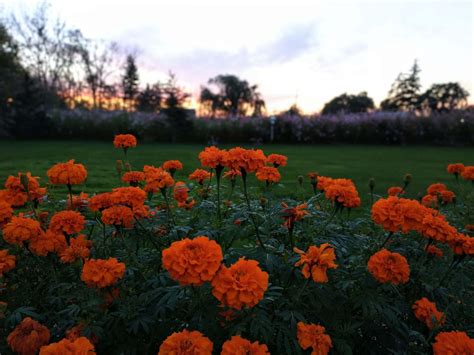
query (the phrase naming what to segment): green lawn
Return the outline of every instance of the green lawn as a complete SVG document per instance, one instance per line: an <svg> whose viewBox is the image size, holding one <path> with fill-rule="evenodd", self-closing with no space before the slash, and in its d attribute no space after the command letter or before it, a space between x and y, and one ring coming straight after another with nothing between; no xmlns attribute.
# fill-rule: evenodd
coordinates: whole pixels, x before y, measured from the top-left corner
<svg viewBox="0 0 474 355"><path fill-rule="evenodd" d="M413 182L408 195L415 196L433 182L454 183L454 178L445 172L446 163L461 162L474 165L474 147L466 148L432 147L421 146L403 147L375 146L333 146L321 145L315 146L267 145L262 147L266 153L279 153L287 155L289 159L287 167L281 169L282 175L283 192L292 193L297 189L297 175L305 175L309 171L316 171L321 174L333 177L346 177L354 180L362 196L366 198L368 191L367 182L370 177L376 178L376 192L384 194L387 187L401 184L404 174L408 172L413 174ZM79 141L66 142L62 141L0 141L0 177L3 181L9 174L15 174L19 171L30 171L35 175L42 177L42 184L46 183L46 170L55 163L74 158L86 166L89 173L88 179L82 190L91 193L105 191L117 185L117 177L115 168L117 159L122 159L122 151L113 148L112 143ZM180 159L185 167L183 172L178 172L178 179L184 179L186 175L199 166L197 154L204 146L179 144L141 144L135 149L130 150L129 157L133 168L140 169L146 164L159 165L166 159Z"/></svg>

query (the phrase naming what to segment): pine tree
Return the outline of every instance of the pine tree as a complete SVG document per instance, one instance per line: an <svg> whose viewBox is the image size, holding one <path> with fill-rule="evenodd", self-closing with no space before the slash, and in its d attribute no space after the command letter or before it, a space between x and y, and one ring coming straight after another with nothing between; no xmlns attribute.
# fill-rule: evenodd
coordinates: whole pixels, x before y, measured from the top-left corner
<svg viewBox="0 0 474 355"><path fill-rule="evenodd" d="M135 103L135 99L139 91L138 87L139 85L139 80L138 69L135 62L135 57L132 55L128 55L126 59L124 74L122 78L122 86L123 94L124 106L130 110L134 109Z"/></svg>
<svg viewBox="0 0 474 355"><path fill-rule="evenodd" d="M381 102L381 109L392 111L408 111L412 112L420 108L420 91L421 87L419 74L421 70L416 60L411 68L409 73L400 73L391 88L388 94L388 98Z"/></svg>

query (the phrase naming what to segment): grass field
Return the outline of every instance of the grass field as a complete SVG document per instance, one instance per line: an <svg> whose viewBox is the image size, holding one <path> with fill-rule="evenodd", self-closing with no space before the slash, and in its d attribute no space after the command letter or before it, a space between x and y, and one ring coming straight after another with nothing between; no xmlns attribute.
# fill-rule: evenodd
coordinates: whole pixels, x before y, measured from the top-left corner
<svg viewBox="0 0 474 355"><path fill-rule="evenodd" d="M406 147L374 146L330 146L322 145L314 146L266 145L262 147L266 153L279 153L289 156L288 166L282 169L282 187L276 188L282 193L295 193L297 186L297 175L305 175L310 171L316 171L323 175L334 177L346 177L354 180L362 197L366 199L368 192L367 180L372 177L376 179L376 193L384 194L387 187L402 184L402 179L405 173L413 173L413 182L407 194L414 197L432 182L440 182L453 183L454 179L446 173L446 163L461 162L470 165L474 164L474 147L462 148L416 146ZM112 143L101 142L75 141L68 142L60 141L0 141L0 177L3 182L6 177L19 171L31 171L33 175L42 177L42 184L47 183L46 170L55 163L74 158L86 166L89 173L87 183L79 189L90 193L106 191L117 185L116 160L124 158L121 150L114 149ZM185 179L189 173L199 166L197 155L204 146L177 144L142 144L128 153L133 169L141 169L146 163L157 166L167 159L180 159L184 165L184 171L178 173L177 179Z"/></svg>

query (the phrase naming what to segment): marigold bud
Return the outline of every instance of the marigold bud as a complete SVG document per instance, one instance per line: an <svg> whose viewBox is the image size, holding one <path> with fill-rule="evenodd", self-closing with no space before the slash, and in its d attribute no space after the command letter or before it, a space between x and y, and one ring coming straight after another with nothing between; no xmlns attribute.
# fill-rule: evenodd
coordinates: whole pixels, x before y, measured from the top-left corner
<svg viewBox="0 0 474 355"><path fill-rule="evenodd" d="M370 178L369 181L369 187L371 191L373 191L375 187L375 180L374 178Z"/></svg>
<svg viewBox="0 0 474 355"><path fill-rule="evenodd" d="M406 188L411 182L412 180L412 174L408 173L406 175L405 173L404 180L404 184Z"/></svg>
<svg viewBox="0 0 474 355"><path fill-rule="evenodd" d="M299 175L297 179L300 186L303 184L303 179L304 179L302 175Z"/></svg>

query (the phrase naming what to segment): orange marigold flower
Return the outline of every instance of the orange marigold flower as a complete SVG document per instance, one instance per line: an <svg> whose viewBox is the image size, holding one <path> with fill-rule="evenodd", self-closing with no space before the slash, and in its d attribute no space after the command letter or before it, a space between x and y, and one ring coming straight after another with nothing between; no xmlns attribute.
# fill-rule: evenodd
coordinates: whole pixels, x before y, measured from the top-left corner
<svg viewBox="0 0 474 355"><path fill-rule="evenodd" d="M444 322L444 313L437 310L436 304L430 301L425 297L424 297L414 303L412 307L415 316L419 321L424 322L429 329L433 329L434 325L441 326Z"/></svg>
<svg viewBox="0 0 474 355"><path fill-rule="evenodd" d="M106 209L102 211L101 219L104 224L117 226L121 226L125 228L131 228L134 223L134 214L132 210L128 207L119 205L120 206L113 206Z"/></svg>
<svg viewBox="0 0 474 355"><path fill-rule="evenodd" d="M228 150L228 158L226 164L226 166L232 169L243 171L250 173L255 171L264 166L266 162L266 158L262 150L258 149L244 149L240 147L236 147Z"/></svg>
<svg viewBox="0 0 474 355"><path fill-rule="evenodd" d="M0 277L3 277L4 273L8 272L15 268L16 264L16 257L13 255L9 255L9 251L6 249L2 249L4 250L0 250Z"/></svg>
<svg viewBox="0 0 474 355"><path fill-rule="evenodd" d="M78 195L73 196L72 200L72 204L71 206L71 201L69 197L67 199L67 205L69 209L76 209L78 210L83 209L87 207L89 201L89 197L87 193L82 192Z"/></svg>
<svg viewBox="0 0 474 355"><path fill-rule="evenodd" d="M347 208L354 208L360 206L361 201L355 186L351 179L333 179L326 185L324 190L326 198L330 199L336 203L341 205Z"/></svg>
<svg viewBox="0 0 474 355"><path fill-rule="evenodd" d="M254 307L264 296L264 294L268 287L268 273L262 271L255 260L246 260L242 257L238 261L229 267L222 266L212 281L212 294L224 305L239 310L245 307Z"/></svg>
<svg viewBox="0 0 474 355"><path fill-rule="evenodd" d="M123 174L122 179L123 182L128 183L133 186L137 186L139 182L141 182L145 180L145 175L143 172L139 171L130 171Z"/></svg>
<svg viewBox="0 0 474 355"><path fill-rule="evenodd" d="M460 163L455 163L453 164L448 164L447 168L447 172L451 174L453 174L457 176L463 172L465 168L464 164Z"/></svg>
<svg viewBox="0 0 474 355"><path fill-rule="evenodd" d="M436 208L438 205L438 196L436 195L432 195L428 194L422 197L421 204L424 206L432 208Z"/></svg>
<svg viewBox="0 0 474 355"><path fill-rule="evenodd" d="M64 234L50 230L48 230L45 232L40 234L36 237L30 240L29 244L29 248L33 254L40 256L45 256L49 253L60 253L64 251L67 247L67 243Z"/></svg>
<svg viewBox="0 0 474 355"><path fill-rule="evenodd" d="M52 231L58 233L65 233L69 235L79 232L84 229L85 221L84 216L80 213L76 211L68 210L58 212L53 215L50 221L49 228Z"/></svg>
<svg viewBox="0 0 474 355"><path fill-rule="evenodd" d="M263 166L256 171L256 178L260 181L265 181L269 183L276 183L280 181L281 177L281 176L277 168L273 167Z"/></svg>
<svg viewBox="0 0 474 355"><path fill-rule="evenodd" d="M1 200L0 201L0 227L1 227L7 223L8 222L9 222L13 215L13 209L9 203L5 201Z"/></svg>
<svg viewBox="0 0 474 355"><path fill-rule="evenodd" d="M33 177L30 172L24 173L19 172L17 176L9 176L6 181L5 188L10 191L17 195L23 195L20 197L16 197L20 199L18 200L28 199L28 194L30 199L31 200L36 200L40 198L46 194L46 188L41 188L38 181L39 177ZM25 186L27 183L28 191L26 191Z"/></svg>
<svg viewBox="0 0 474 355"><path fill-rule="evenodd" d="M119 134L115 136L113 143L116 148L124 148L124 149L137 147L136 146L137 144L137 140L135 136L131 134Z"/></svg>
<svg viewBox="0 0 474 355"><path fill-rule="evenodd" d="M323 283L328 282L327 271L329 269L333 269L337 268L337 264L334 263L336 257L334 249L328 243L324 243L319 247L311 245L306 253L297 248L292 249L300 256L300 260L295 265L296 267L303 266L301 271L304 277L307 279L311 276L314 282Z"/></svg>
<svg viewBox="0 0 474 355"><path fill-rule="evenodd" d="M183 208L181 209L189 210L193 208L196 203L197 202L193 199L189 199L185 201L179 201L178 204L178 208Z"/></svg>
<svg viewBox="0 0 474 355"><path fill-rule="evenodd" d="M455 196L454 192L453 192L449 190L444 190L446 191L442 191L439 195L443 204L446 204L454 202L456 196Z"/></svg>
<svg viewBox="0 0 474 355"><path fill-rule="evenodd" d="M440 258L444 257L443 256L443 251L437 247L433 245L429 245L426 250L427 254Z"/></svg>
<svg viewBox="0 0 474 355"><path fill-rule="evenodd" d="M200 152L198 156L202 166L214 169L218 168L222 169L226 164L228 156L228 152L226 150L222 150L214 146L210 146L205 148L202 152Z"/></svg>
<svg viewBox="0 0 474 355"><path fill-rule="evenodd" d="M230 180L234 180L238 177L242 175L240 171L235 169L232 169L224 173L223 177L225 178L229 178Z"/></svg>
<svg viewBox="0 0 474 355"><path fill-rule="evenodd" d="M27 201L28 201L28 197L26 193L25 192L17 191L6 189L2 190L0 190L0 200L2 200L6 202L10 205L15 207L19 207L24 206Z"/></svg>
<svg viewBox="0 0 474 355"><path fill-rule="evenodd" d="M222 348L221 355L270 355L267 345L258 343L258 341L252 342L240 336L232 336L230 340L228 340L223 344Z"/></svg>
<svg viewBox="0 0 474 355"><path fill-rule="evenodd" d="M453 227L446 221L445 217L439 214L426 213L423 219L420 232L427 238L433 239L439 242L444 243L448 242L455 238L457 234L457 230Z"/></svg>
<svg viewBox="0 0 474 355"><path fill-rule="evenodd" d="M23 355L36 354L41 347L49 342L50 337L50 333L47 327L46 327L29 317L25 317L7 337L7 342L11 349L16 353L23 354Z"/></svg>
<svg viewBox="0 0 474 355"><path fill-rule="evenodd" d="M81 280L87 284L90 287L102 288L110 286L116 283L120 279L124 276L125 272L125 264L120 262L115 258L110 258L108 259L90 259L85 262L83 268L81 276Z"/></svg>
<svg viewBox="0 0 474 355"><path fill-rule="evenodd" d="M433 183L435 184L431 184L427 189L427 193L431 195L437 195L443 191L447 190L447 188L445 184L439 183Z"/></svg>
<svg viewBox="0 0 474 355"><path fill-rule="evenodd" d="M461 175L464 179L470 181L474 181L474 166L466 166L464 170Z"/></svg>
<svg viewBox="0 0 474 355"><path fill-rule="evenodd" d="M207 171L202 169L197 169L192 173L190 174L188 178L197 182L201 185L203 185L203 182L211 178L211 174Z"/></svg>
<svg viewBox="0 0 474 355"><path fill-rule="evenodd" d="M33 239L42 233L41 227L39 222L35 220L29 218L21 217L16 217L14 216L9 223L6 224L3 229L3 237L6 242L10 244L18 244L20 245L24 242Z"/></svg>
<svg viewBox="0 0 474 355"><path fill-rule="evenodd" d="M180 182L176 182L176 183L173 190L173 196L175 200L179 202L183 202L187 201L189 189L184 182L178 181Z"/></svg>
<svg viewBox="0 0 474 355"><path fill-rule="evenodd" d="M106 193L102 193L91 197L89 201L89 209L95 212L100 211L107 208L112 206L114 203L112 197L112 193L108 192Z"/></svg>
<svg viewBox="0 0 474 355"><path fill-rule="evenodd" d="M174 179L166 170L148 165L144 167L145 179L146 184L144 188L145 192L155 192L165 189L174 185Z"/></svg>
<svg viewBox="0 0 474 355"><path fill-rule="evenodd" d="M474 255L474 237L470 237L466 235L460 233L456 233L454 237L447 242L455 254L460 255Z"/></svg>
<svg viewBox="0 0 474 355"><path fill-rule="evenodd" d="M161 345L159 349L158 355L184 355L188 354L203 355L211 355L213 350L213 343L199 331L188 331L186 329L180 332L176 332L167 337Z"/></svg>
<svg viewBox="0 0 474 355"><path fill-rule="evenodd" d="M466 224L464 228L469 231L474 231L474 224Z"/></svg>
<svg viewBox="0 0 474 355"><path fill-rule="evenodd" d="M383 227L386 231L393 232L400 232L407 233L412 230L420 230L423 219L428 210L417 201L396 197L398 196L388 196L390 197L380 199L373 204L371 211L373 222Z"/></svg>
<svg viewBox="0 0 474 355"><path fill-rule="evenodd" d="M90 249L92 245L92 241L88 240L85 235L80 235L75 238L71 238L69 247L66 248L60 252L60 261L63 263L72 263L79 259L84 259L88 258L90 253Z"/></svg>
<svg viewBox="0 0 474 355"><path fill-rule="evenodd" d="M145 191L137 187L133 187L122 187L113 189L113 191L111 195L111 199L114 204L119 204L131 207L137 207L143 205L147 197L147 195Z"/></svg>
<svg viewBox="0 0 474 355"><path fill-rule="evenodd" d="M167 161L166 161L162 164L162 168L168 171L172 174L178 170L182 170L183 168L183 164L178 160L169 160Z"/></svg>
<svg viewBox="0 0 474 355"><path fill-rule="evenodd" d="M294 227L294 223L301 220L304 216L309 215L309 213L306 209L308 205L306 203L298 205L297 206L292 208L290 207L285 203L280 203L283 208L281 212L281 214L284 219L285 220L283 224L286 228L291 229Z"/></svg>
<svg viewBox="0 0 474 355"><path fill-rule="evenodd" d="M395 285L408 282L410 272L408 263L405 257L398 253L394 253L385 249L384 248L371 256L368 262L368 270L380 283L391 283Z"/></svg>
<svg viewBox="0 0 474 355"><path fill-rule="evenodd" d="M328 354L333 345L330 336L325 333L325 327L319 325L313 324L306 324L302 322L298 322L297 327L297 336L298 342L302 349L306 350L312 347L312 355L324 355Z"/></svg>
<svg viewBox="0 0 474 355"><path fill-rule="evenodd" d="M267 163L273 164L274 167L277 168L281 166L281 167L285 167L287 164L287 160L289 159L285 156L280 154L270 154L267 158Z"/></svg>
<svg viewBox="0 0 474 355"><path fill-rule="evenodd" d="M83 183L87 177L87 171L84 165L74 163L74 160L70 160L65 163L59 163L50 168L47 172L49 179L52 184L62 185L75 185Z"/></svg>
<svg viewBox="0 0 474 355"><path fill-rule="evenodd" d="M218 270L223 260L223 256L221 248L214 240L210 240L204 236L200 236L191 240L187 238L179 241L173 242L169 248L162 251L162 260L163 266L169 273L171 277L182 285L201 285L207 281L211 281Z"/></svg>
<svg viewBox="0 0 474 355"><path fill-rule="evenodd" d="M96 354L94 346L87 337L79 337L74 340L70 340L66 338L56 343L52 343L48 345L41 348L39 355L55 355L70 354L87 355L91 355Z"/></svg>
<svg viewBox="0 0 474 355"><path fill-rule="evenodd" d="M442 332L438 334L435 338L435 342L433 345L433 351L434 355L470 355L474 354L474 339L469 337L466 332L454 331L449 332Z"/></svg>
<svg viewBox="0 0 474 355"><path fill-rule="evenodd" d="M333 179L329 177L321 176L317 176L317 189L321 191L325 191L326 189L332 181Z"/></svg>
<svg viewBox="0 0 474 355"><path fill-rule="evenodd" d="M404 191L402 187L397 186L393 186L393 187L388 188L387 192L388 196L399 196L397 195L403 194Z"/></svg>

